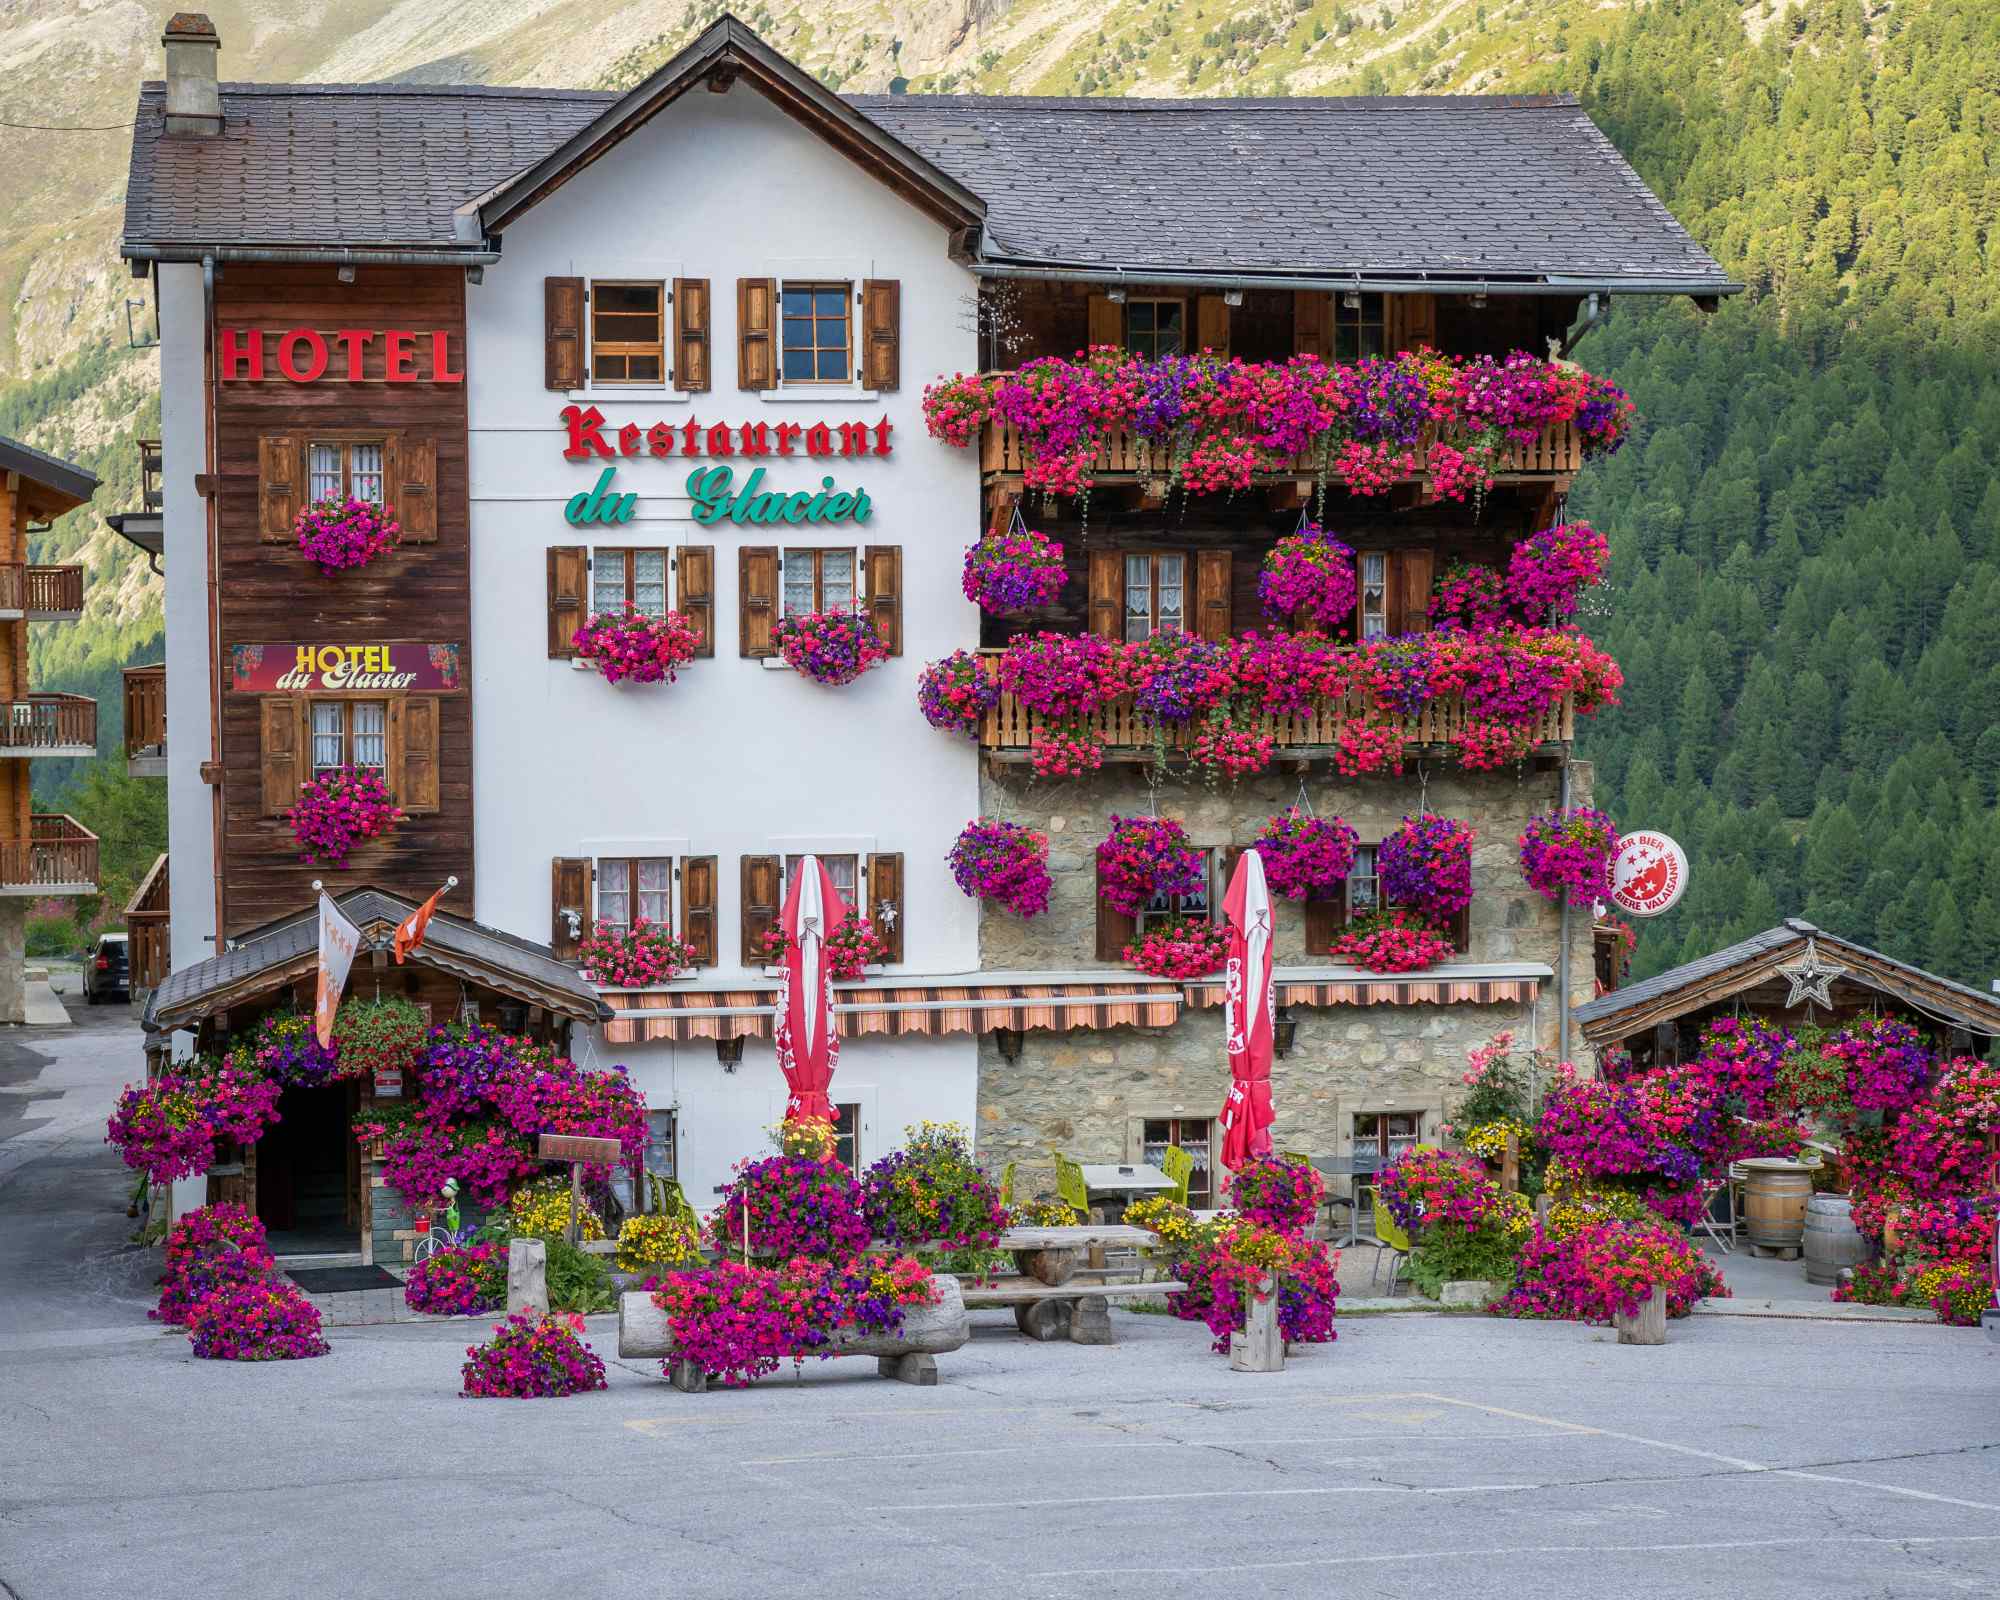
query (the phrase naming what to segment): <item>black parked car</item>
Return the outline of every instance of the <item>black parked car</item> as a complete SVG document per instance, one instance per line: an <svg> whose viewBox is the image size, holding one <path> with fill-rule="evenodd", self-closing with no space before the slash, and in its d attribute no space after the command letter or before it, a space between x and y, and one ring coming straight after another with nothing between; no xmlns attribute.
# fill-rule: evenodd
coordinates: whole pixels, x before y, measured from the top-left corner
<svg viewBox="0 0 2000 1600"><path fill-rule="evenodd" d="M87 1003L95 1005L109 999L130 1000L128 935L120 932L101 934L84 962L83 989Z"/></svg>

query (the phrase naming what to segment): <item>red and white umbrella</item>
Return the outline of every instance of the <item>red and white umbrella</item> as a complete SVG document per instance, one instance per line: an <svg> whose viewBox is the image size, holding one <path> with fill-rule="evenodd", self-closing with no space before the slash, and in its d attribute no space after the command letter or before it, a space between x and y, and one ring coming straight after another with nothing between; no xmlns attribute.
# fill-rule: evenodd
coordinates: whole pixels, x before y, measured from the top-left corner
<svg viewBox="0 0 2000 1600"><path fill-rule="evenodd" d="M1224 1132L1222 1165L1237 1171L1252 1157L1272 1152L1270 1128L1274 1120L1270 1075L1274 1051L1275 999L1273 980L1273 911L1259 853L1252 848L1240 856L1223 904L1230 937L1225 975L1225 1045L1233 1082L1221 1113Z"/></svg>
<svg viewBox="0 0 2000 1600"><path fill-rule="evenodd" d="M806 855L785 897L780 924L788 939L779 1014L773 1031L778 1061L790 1091L785 1120L835 1120L835 1112L828 1093L839 1050L834 1024L831 966L824 946L829 935L850 914L829 874L815 856Z"/></svg>

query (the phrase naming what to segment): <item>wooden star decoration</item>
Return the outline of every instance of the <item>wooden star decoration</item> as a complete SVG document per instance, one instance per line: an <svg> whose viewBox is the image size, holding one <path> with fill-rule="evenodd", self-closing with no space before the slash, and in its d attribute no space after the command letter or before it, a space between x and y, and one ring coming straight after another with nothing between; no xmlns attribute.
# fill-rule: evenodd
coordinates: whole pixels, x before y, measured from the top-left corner
<svg viewBox="0 0 2000 1600"><path fill-rule="evenodd" d="M1846 974L1849 969L1836 963L1821 960L1815 941L1808 939L1803 954L1794 961L1778 965L1776 971L1788 980L1787 1010L1802 1003L1832 1009L1830 986L1835 979Z"/></svg>

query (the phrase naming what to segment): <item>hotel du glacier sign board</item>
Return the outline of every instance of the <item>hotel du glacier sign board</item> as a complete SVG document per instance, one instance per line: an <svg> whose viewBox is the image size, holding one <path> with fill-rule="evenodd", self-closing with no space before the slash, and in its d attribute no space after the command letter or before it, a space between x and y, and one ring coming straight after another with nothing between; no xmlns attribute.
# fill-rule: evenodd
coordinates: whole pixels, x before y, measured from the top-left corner
<svg viewBox="0 0 2000 1600"><path fill-rule="evenodd" d="M231 654L231 690L238 693L324 693L341 691L454 692L463 688L459 645L447 643L329 641L318 642L235 644Z"/></svg>
<svg viewBox="0 0 2000 1600"><path fill-rule="evenodd" d="M763 460L886 457L892 453L893 424L885 417L872 422L744 423L657 422L645 428L633 422L609 429L599 408L570 405L560 413L568 435L563 457L574 462L614 461L629 457ZM751 466L739 489L732 464L696 465L684 482L693 521L704 527L725 523L740 526L864 524L874 507L864 487L842 488L831 475L821 476L817 488L784 491L765 487L765 467ZM606 465L592 488L570 497L564 518L573 526L618 525L632 520L639 496L615 488L616 465Z"/></svg>

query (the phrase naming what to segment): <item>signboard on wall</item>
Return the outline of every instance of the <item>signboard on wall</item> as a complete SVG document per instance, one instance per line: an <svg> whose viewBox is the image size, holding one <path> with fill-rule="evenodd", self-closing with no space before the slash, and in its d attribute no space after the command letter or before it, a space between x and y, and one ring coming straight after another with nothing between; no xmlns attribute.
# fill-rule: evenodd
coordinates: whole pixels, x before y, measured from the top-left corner
<svg viewBox="0 0 2000 1600"><path fill-rule="evenodd" d="M295 642L234 645L231 655L231 691L241 693L326 693L344 691L414 692L429 693L458 691L464 687L460 665L461 646L451 643L342 641L317 643Z"/></svg>
<svg viewBox="0 0 2000 1600"><path fill-rule="evenodd" d="M1663 833L1643 830L1623 834L1613 863L1611 903L1632 916L1649 917L1661 915L1674 908L1685 892L1689 871L1686 855L1676 841Z"/></svg>

